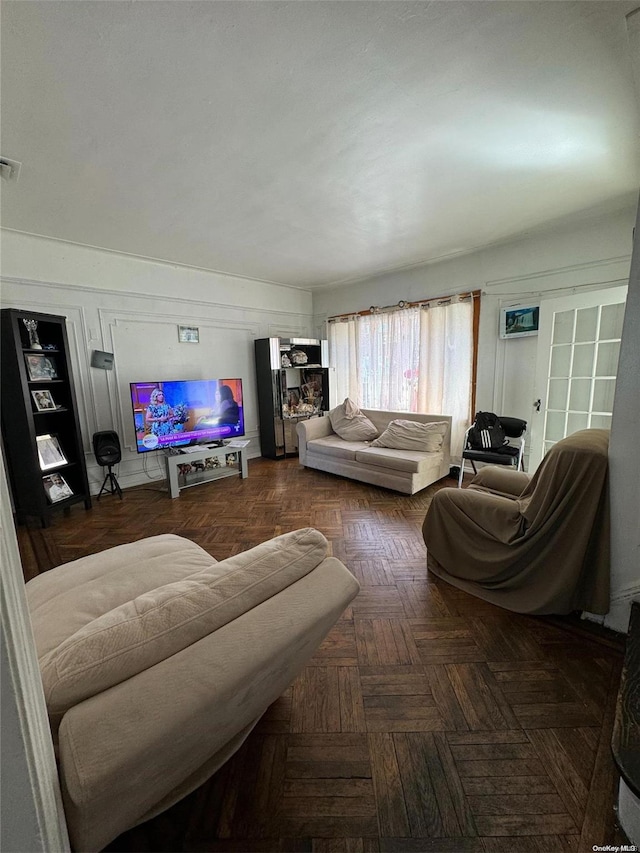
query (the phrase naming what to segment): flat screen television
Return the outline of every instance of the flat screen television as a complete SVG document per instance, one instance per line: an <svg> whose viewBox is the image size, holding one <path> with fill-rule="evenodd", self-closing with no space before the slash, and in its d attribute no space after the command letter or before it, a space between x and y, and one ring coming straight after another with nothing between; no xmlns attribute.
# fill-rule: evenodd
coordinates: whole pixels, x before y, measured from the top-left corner
<svg viewBox="0 0 640 853"><path fill-rule="evenodd" d="M238 378L228 379L188 380L130 383L131 399L136 437L136 446L139 453L161 449L213 442L245 435L242 387L242 380Z"/></svg>

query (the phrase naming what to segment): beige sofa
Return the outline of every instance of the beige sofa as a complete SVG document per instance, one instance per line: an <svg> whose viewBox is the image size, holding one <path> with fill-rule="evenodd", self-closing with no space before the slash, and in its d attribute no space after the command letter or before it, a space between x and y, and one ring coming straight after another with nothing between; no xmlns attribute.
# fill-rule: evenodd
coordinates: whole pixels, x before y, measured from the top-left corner
<svg viewBox="0 0 640 853"><path fill-rule="evenodd" d="M327 556L327 540L317 531L309 528L280 536L219 563L193 542L174 535L160 535L122 546L57 567L27 583L26 590L58 763L66 817L74 851L100 850L121 832L159 813L205 781L239 748L265 710L290 685L359 589L357 581L337 559Z"/></svg>
<svg viewBox="0 0 640 853"><path fill-rule="evenodd" d="M370 410L362 409L362 413L373 422L379 433L383 433L392 419L411 420L421 423L446 422L448 426L440 451L430 453L412 450L401 450L379 447L372 447L370 442L342 440L333 430L328 416L307 420L298 424L299 461L302 465L408 494L413 494L449 474L451 416Z"/></svg>

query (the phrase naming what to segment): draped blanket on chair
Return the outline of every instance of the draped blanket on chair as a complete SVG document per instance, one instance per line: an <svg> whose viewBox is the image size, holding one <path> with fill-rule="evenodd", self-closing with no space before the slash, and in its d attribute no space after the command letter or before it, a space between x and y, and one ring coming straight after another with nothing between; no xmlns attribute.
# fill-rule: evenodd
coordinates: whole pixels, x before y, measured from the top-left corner
<svg viewBox="0 0 640 853"><path fill-rule="evenodd" d="M532 614L565 614L577 609L602 614L609 611L609 581L610 569L609 536L608 452L609 430L588 429L578 432L555 444L546 455L533 477L500 468L483 468L467 489L444 488L435 494L423 525L423 534L430 558L429 569L453 585L490 602L516 612Z"/></svg>

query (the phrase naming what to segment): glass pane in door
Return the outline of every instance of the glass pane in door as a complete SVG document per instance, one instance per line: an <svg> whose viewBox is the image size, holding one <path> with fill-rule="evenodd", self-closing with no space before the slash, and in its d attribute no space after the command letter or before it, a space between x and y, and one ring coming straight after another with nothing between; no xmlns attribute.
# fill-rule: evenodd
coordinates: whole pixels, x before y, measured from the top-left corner
<svg viewBox="0 0 640 853"><path fill-rule="evenodd" d="M612 412L613 406L615 387L615 379L602 379L596 378L594 382L593 407L593 411L598 412Z"/></svg>
<svg viewBox="0 0 640 853"><path fill-rule="evenodd" d="M616 376L617 368L620 346L620 341L603 343L599 344L596 371L596 376Z"/></svg>
<svg viewBox="0 0 640 853"><path fill-rule="evenodd" d="M567 407L567 402L569 383L568 379L556 379L554 378L549 380L548 407L554 410L565 410Z"/></svg>
<svg viewBox="0 0 640 853"><path fill-rule="evenodd" d="M577 376L590 377L593 372L593 365L595 350L595 344L592 343L588 344L577 344L574 348L573 364L571 374L573 376Z"/></svg>
<svg viewBox="0 0 640 853"><path fill-rule="evenodd" d="M621 339L625 306L623 302L618 304L608 305L602 306L599 340L617 340Z"/></svg>
<svg viewBox="0 0 640 853"><path fill-rule="evenodd" d="M580 430L587 429L588 427L588 413L569 413L567 419L567 427L566 434L570 435Z"/></svg>
<svg viewBox="0 0 640 853"><path fill-rule="evenodd" d="M557 441L579 430L587 428L610 428L625 303L598 305L559 311L553 315L551 355L547 380L547 393L543 439L545 451Z"/></svg>
<svg viewBox="0 0 640 853"><path fill-rule="evenodd" d="M598 429L611 429L612 415L592 415L591 420L590 427Z"/></svg>
<svg viewBox="0 0 640 853"><path fill-rule="evenodd" d="M596 306L589 308L577 310L575 340L578 342L595 341L596 337L596 333L598 314L598 308Z"/></svg>
<svg viewBox="0 0 640 853"><path fill-rule="evenodd" d="M557 313L555 314L552 343L555 345L570 343L573 338L575 318L575 311L571 310Z"/></svg>
<svg viewBox="0 0 640 853"><path fill-rule="evenodd" d="M556 442L560 440L566 435L565 428L566 415L562 412L553 412L549 411L547 415L545 431L545 440Z"/></svg>
<svg viewBox="0 0 640 853"><path fill-rule="evenodd" d="M570 374L571 358L571 346L554 346L552 348L550 375L552 377L568 377Z"/></svg>
<svg viewBox="0 0 640 853"><path fill-rule="evenodd" d="M571 389L569 405L569 409L573 411L588 412L590 405L592 379L573 379L571 382Z"/></svg>

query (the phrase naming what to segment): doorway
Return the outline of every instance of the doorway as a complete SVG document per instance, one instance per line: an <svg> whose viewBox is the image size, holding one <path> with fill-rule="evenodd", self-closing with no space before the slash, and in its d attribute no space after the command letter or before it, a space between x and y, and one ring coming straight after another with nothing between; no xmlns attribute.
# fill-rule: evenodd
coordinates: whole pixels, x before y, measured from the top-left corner
<svg viewBox="0 0 640 853"><path fill-rule="evenodd" d="M543 301L540 308L540 320L534 392L536 403L532 423L529 471L534 472L545 454L557 441L581 429L592 428L610 429L627 290L626 285Z"/></svg>

